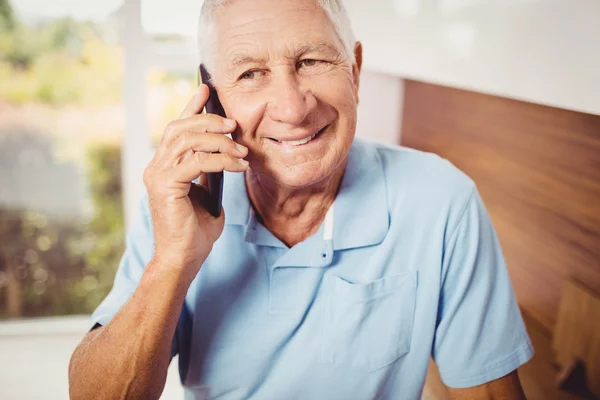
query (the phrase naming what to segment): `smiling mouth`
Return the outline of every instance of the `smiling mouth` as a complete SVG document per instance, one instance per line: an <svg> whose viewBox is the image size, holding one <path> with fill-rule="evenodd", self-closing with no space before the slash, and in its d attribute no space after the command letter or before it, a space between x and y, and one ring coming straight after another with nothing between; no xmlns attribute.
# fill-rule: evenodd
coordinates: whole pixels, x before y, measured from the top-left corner
<svg viewBox="0 0 600 400"><path fill-rule="evenodd" d="M286 141L278 140L273 138L269 138L272 142L278 143L289 146L300 146L308 143L325 131L329 125L326 126L316 133L310 136L303 139L291 141Z"/></svg>

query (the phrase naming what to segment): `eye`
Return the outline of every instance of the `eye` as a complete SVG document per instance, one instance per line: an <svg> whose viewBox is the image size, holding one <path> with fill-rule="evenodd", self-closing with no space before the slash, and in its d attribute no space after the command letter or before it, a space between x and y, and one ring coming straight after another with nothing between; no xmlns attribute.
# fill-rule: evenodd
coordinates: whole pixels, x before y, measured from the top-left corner
<svg viewBox="0 0 600 400"><path fill-rule="evenodd" d="M242 80L250 80L255 79L257 78L260 71L256 70L250 70L245 72L237 79Z"/></svg>
<svg viewBox="0 0 600 400"><path fill-rule="evenodd" d="M307 67L313 67L319 65L319 64L325 62L323 61L312 59L303 59L298 62L298 68Z"/></svg>

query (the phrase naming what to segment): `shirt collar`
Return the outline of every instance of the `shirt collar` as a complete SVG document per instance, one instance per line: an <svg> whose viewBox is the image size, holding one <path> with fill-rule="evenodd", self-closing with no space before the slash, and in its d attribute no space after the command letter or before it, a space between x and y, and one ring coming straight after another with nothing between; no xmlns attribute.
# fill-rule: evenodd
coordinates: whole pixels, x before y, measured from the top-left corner
<svg viewBox="0 0 600 400"><path fill-rule="evenodd" d="M334 250L353 248L374 245L381 243L389 231L389 213L385 177L382 162L375 146L356 138L349 153L347 165L338 194L335 200L333 240Z"/></svg>
<svg viewBox="0 0 600 400"><path fill-rule="evenodd" d="M225 214L225 225L245 225L248 223L250 215L250 204L248 195L245 184L244 173L236 173L225 171L224 172L223 196L222 201Z"/></svg>
<svg viewBox="0 0 600 400"><path fill-rule="evenodd" d="M385 179L382 162L375 147L357 138L355 138L348 156L348 160L339 191L334 203L334 215L333 246L336 250L367 246L379 244L385 237L389 228L389 214ZM223 206L225 210L225 225L247 225L250 220L250 204L245 184L244 174L225 171L224 180Z"/></svg>

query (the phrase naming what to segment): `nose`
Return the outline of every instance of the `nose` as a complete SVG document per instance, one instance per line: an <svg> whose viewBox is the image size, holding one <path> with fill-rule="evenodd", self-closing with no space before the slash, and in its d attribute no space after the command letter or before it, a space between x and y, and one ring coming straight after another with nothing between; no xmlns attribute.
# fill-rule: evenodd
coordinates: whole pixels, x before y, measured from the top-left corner
<svg viewBox="0 0 600 400"><path fill-rule="evenodd" d="M298 125L302 124L310 113L316 106L317 101L309 89L303 89L296 78L289 76L281 77L275 80L274 79L267 111L268 117L274 121L284 123L290 125Z"/></svg>

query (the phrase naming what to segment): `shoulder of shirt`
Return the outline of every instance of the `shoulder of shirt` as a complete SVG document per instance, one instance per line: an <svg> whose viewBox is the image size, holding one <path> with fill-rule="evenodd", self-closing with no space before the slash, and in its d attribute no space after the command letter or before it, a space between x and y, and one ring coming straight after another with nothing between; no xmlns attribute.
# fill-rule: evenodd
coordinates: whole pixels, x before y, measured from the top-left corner
<svg viewBox="0 0 600 400"><path fill-rule="evenodd" d="M358 139L358 144L371 149L377 153L381 161L387 191L388 201L392 209L397 201L402 199L405 203L419 205L424 209L431 207L450 207L454 211L459 212L467 203L476 189L474 181L465 173L448 160L434 153L422 151L397 145L372 142L364 139Z"/></svg>

